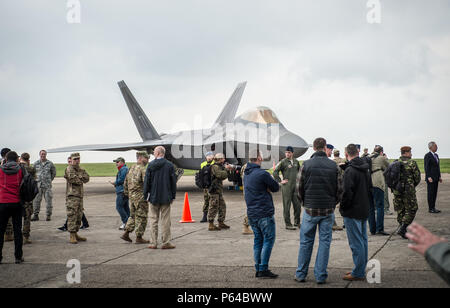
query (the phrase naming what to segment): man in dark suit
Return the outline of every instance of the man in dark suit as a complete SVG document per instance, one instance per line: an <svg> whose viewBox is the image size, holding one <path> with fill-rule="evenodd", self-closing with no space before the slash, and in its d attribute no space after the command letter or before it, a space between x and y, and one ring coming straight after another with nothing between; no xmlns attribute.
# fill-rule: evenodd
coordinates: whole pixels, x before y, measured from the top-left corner
<svg viewBox="0 0 450 308"><path fill-rule="evenodd" d="M424 158L425 174L425 179L427 183L428 197L429 213L439 213L442 211L437 210L435 207L438 189L438 185L442 180L440 170L440 162L439 157L436 152L438 148L436 142L430 142L428 145L430 152L426 154Z"/></svg>

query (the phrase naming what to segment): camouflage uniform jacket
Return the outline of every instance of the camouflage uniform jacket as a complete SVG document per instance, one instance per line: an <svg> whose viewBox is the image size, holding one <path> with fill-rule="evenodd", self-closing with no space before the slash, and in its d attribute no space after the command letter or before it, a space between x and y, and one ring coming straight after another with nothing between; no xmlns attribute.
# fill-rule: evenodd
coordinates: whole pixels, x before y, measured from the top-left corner
<svg viewBox="0 0 450 308"><path fill-rule="evenodd" d="M295 189L296 181L300 168L300 164L297 159L294 158L291 160L284 158L276 165L275 170L274 168L273 176L276 181L280 183L281 179L279 175L280 170L283 176L283 179L287 179L288 181L287 185Z"/></svg>
<svg viewBox="0 0 450 308"><path fill-rule="evenodd" d="M222 194L223 192L223 181L228 178L228 173L225 169L223 165L223 164L214 163L211 167L212 183L210 190L211 195L212 194Z"/></svg>
<svg viewBox="0 0 450 308"><path fill-rule="evenodd" d="M416 162L408 157L403 157L403 156L398 160L404 164L404 170L401 174L400 179L401 183L405 183L405 194L411 194L411 193L415 194L416 191L415 188L420 182L421 178L421 174L418 166ZM394 191L394 194L401 194L397 191Z"/></svg>
<svg viewBox="0 0 450 308"><path fill-rule="evenodd" d="M89 176L87 172L83 169L78 166L69 165L66 171L65 178L67 182L67 186L66 197L76 197L83 198L84 194L84 190L83 185L89 181Z"/></svg>
<svg viewBox="0 0 450 308"><path fill-rule="evenodd" d="M144 165L136 164L131 167L128 172L125 179L124 186L124 194L129 197L130 201L134 203L138 203L142 201L145 201L144 196L143 188L146 171L146 166Z"/></svg>
<svg viewBox="0 0 450 308"><path fill-rule="evenodd" d="M338 157L336 157L332 160L335 161L338 166L342 164L345 164L346 162L346 160L342 158Z"/></svg>
<svg viewBox="0 0 450 308"><path fill-rule="evenodd" d="M52 186L52 182L56 175L56 169L54 165L51 161L47 160L43 163L40 159L34 163L34 167L36 171L36 180L38 183L38 187L47 188L51 188Z"/></svg>
<svg viewBox="0 0 450 308"><path fill-rule="evenodd" d="M35 180L36 178L36 170L33 165L29 165L29 166L24 163L20 163L20 166L23 167L24 167L28 174L30 174Z"/></svg>

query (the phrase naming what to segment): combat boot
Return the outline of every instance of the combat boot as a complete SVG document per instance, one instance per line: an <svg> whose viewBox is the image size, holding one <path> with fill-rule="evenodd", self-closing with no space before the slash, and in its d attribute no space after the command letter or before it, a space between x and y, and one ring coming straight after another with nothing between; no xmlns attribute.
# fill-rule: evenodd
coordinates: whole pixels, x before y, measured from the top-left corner
<svg viewBox="0 0 450 308"><path fill-rule="evenodd" d="M23 244L30 244L33 242L28 238L30 237L23 237Z"/></svg>
<svg viewBox="0 0 450 308"><path fill-rule="evenodd" d="M203 213L203 217L201 221L200 222L200 223L204 223L207 222L207 214L209 213L205 212Z"/></svg>
<svg viewBox="0 0 450 308"><path fill-rule="evenodd" d="M75 234L76 240L79 241L84 241L82 242L87 241L87 239L83 237L80 237L76 232Z"/></svg>
<svg viewBox="0 0 450 308"><path fill-rule="evenodd" d="M10 242L14 240L13 234L5 234L4 239L5 242Z"/></svg>
<svg viewBox="0 0 450 308"><path fill-rule="evenodd" d="M245 226L244 225L242 234L245 235L249 235L253 234L252 230L250 230L249 226Z"/></svg>
<svg viewBox="0 0 450 308"><path fill-rule="evenodd" d="M31 219L31 221L39 221L39 216L36 214L35 213Z"/></svg>
<svg viewBox="0 0 450 308"><path fill-rule="evenodd" d="M407 229L408 225L407 224L403 224L400 228L398 232L396 233L399 235L403 238L405 239L409 239L406 236Z"/></svg>
<svg viewBox="0 0 450 308"><path fill-rule="evenodd" d="M150 242L151 241L145 240L141 237L143 236L137 236L136 239L135 244L149 244Z"/></svg>
<svg viewBox="0 0 450 308"><path fill-rule="evenodd" d="M70 243L73 244L77 244L78 242L76 237L76 233L74 232L70 232Z"/></svg>
<svg viewBox="0 0 450 308"><path fill-rule="evenodd" d="M48 215L46 218L46 221L51 221L51 216Z"/></svg>
<svg viewBox="0 0 450 308"><path fill-rule="evenodd" d="M121 236L121 240L122 238L123 240L131 243L132 241L130 237L129 238L129 233L128 231L124 231L126 232Z"/></svg>
<svg viewBox="0 0 450 308"><path fill-rule="evenodd" d="M230 229L230 227L223 222L219 222L218 228L219 227L221 229Z"/></svg>
<svg viewBox="0 0 450 308"><path fill-rule="evenodd" d="M211 231L219 231L220 229L220 228L213 224L215 223L211 222L209 224L208 230Z"/></svg>

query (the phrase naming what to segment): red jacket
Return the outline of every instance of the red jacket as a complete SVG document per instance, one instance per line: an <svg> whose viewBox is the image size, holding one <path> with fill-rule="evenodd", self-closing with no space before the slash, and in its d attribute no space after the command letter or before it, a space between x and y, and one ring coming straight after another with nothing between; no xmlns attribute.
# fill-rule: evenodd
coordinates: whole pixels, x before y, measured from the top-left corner
<svg viewBox="0 0 450 308"><path fill-rule="evenodd" d="M17 163L13 162L8 162L0 167L0 203L20 203L20 186L23 176L22 171L20 167Z"/></svg>

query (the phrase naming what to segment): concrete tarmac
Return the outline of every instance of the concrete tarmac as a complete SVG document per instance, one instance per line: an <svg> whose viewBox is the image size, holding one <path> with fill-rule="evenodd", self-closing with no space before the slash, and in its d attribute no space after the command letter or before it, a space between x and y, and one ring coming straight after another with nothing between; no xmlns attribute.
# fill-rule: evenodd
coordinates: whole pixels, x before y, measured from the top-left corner
<svg viewBox="0 0 450 308"><path fill-rule="evenodd" d="M147 246L124 242L120 237L123 232L118 230L120 220L115 208L115 194L112 185L107 182L114 178L93 178L85 187L86 196L84 202L85 212L91 227L79 233L89 241L75 245L69 244L69 233L56 230L65 222L65 179L59 178L54 180L53 221L45 222L45 203L41 207L40 221L32 222L31 235L32 244L24 246L25 264L14 265L13 242L4 243L3 262L0 266L0 288L9 287L139 287L248 288L294 288L339 287L344 288L403 287L449 287L446 283L430 269L424 258L407 247L408 242L395 234L397 226L396 215L385 216L385 229L391 236L369 236L369 258L381 261L381 283L347 282L342 280L342 276L353 268L352 257L345 230L334 232L329 263L327 284L318 286L315 282L313 269L318 241L316 241L307 282L300 284L294 281L299 245L299 231L289 231L285 229L282 213L281 193L274 194L277 228L276 241L270 262L270 269L280 276L274 280L259 280L254 278L253 248L253 235L241 235L243 220L246 210L241 191L226 191L224 197L227 204L227 223L232 229L216 232L208 232L206 223L199 223L202 217L203 193L195 186L193 177L185 176L178 182L178 194L171 210L172 234L175 250L149 250ZM428 214L426 196L426 185L423 181L418 188L419 210L415 220L440 236L450 238L450 175L446 174L439 188L437 208L443 211L439 214ZM66 265L72 258L81 262L81 284L68 284L66 276L70 269ZM187 224L180 223L185 192L188 192L192 215L196 222ZM342 218L336 210L336 220L342 227ZM144 238L149 238L149 225Z"/></svg>

